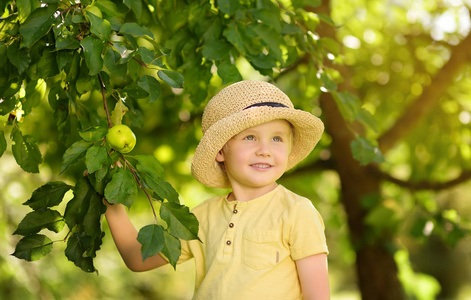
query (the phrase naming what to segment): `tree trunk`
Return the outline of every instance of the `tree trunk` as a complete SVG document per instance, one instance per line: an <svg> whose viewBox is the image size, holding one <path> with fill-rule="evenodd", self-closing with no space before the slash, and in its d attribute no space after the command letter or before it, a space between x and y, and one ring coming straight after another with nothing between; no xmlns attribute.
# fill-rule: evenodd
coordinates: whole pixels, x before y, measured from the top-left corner
<svg viewBox="0 0 471 300"><path fill-rule="evenodd" d="M393 244L393 238L386 235L379 236L374 234L364 221L368 211L362 204L362 200L366 197L380 197L382 178L354 159L351 152L350 143L355 139L355 134L343 118L334 100L330 94L325 93L320 96L320 101L326 126L326 131L332 138L331 151L341 183L341 199L346 212L352 242L356 252L356 265L358 285L363 299L404 299L405 295L397 274L398 270L392 251L388 250L387 244ZM434 77L431 85L426 87L423 94L406 109L403 114L394 125L379 138L380 149L384 152L389 150L413 128L417 125L425 114L437 104L439 98L444 92L448 86L460 73L463 67L471 61L471 33L459 44L451 48L450 59ZM342 74L343 80L339 85L339 90L355 93L350 84L350 69L346 66L336 65L331 67L335 68ZM329 26L325 26L321 24L316 31L322 37L327 37L336 40L335 28ZM309 9L314 12L330 15L330 4L328 0L323 0L321 6Z"/></svg>
<svg viewBox="0 0 471 300"><path fill-rule="evenodd" d="M341 182L342 202L345 208L352 241L357 257L356 265L358 284L363 299L367 300L374 299L403 299L404 295L402 287L397 276L397 267L392 253L388 251L386 247L389 237L374 238L369 234L369 230L365 224L365 218L367 211L362 205L363 197L380 196L380 178L369 172L367 168L361 165L353 158L350 148L350 142L355 138L342 117L334 100L330 94L322 94L320 99L327 132L332 138L332 153Z"/></svg>

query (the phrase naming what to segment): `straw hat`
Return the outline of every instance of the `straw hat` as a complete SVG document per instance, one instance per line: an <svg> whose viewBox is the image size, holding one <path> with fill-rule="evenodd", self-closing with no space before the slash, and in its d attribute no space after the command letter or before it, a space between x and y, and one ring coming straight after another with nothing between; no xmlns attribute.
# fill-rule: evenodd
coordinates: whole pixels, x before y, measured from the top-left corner
<svg viewBox="0 0 471 300"><path fill-rule="evenodd" d="M293 105L288 96L275 86L266 82L258 81L241 81L224 88L211 99L205 108L202 119L202 126L203 136L195 152L191 167L192 173L197 180L208 187L215 187L226 188L230 186L226 173L216 160L217 154L233 136L248 128L277 119L283 119L289 121L294 127L293 147L288 160L287 170L291 169L311 152L320 139L324 129L324 125L320 119L303 110L294 109Z"/></svg>

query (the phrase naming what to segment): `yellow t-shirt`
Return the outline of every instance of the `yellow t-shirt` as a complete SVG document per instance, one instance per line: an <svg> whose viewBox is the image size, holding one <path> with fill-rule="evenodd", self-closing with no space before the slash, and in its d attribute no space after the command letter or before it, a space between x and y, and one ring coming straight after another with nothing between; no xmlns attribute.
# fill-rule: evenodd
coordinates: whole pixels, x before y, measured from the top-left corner
<svg viewBox="0 0 471 300"><path fill-rule="evenodd" d="M302 298L301 290L296 269L295 260L321 253L328 253L324 232L324 226L322 218L309 200L294 193L279 185L276 189L260 197L247 202L229 201L223 196L212 198L197 206L193 211L199 221L199 237L203 243L196 240L182 242L182 252L179 263L194 257L196 266L196 285L193 299L206 300L257 299L281 299L286 300Z"/></svg>

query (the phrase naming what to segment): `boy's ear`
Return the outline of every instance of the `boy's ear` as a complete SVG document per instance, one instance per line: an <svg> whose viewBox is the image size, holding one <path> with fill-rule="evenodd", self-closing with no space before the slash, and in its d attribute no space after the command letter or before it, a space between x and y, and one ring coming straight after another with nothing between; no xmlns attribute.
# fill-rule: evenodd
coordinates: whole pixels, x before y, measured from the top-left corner
<svg viewBox="0 0 471 300"><path fill-rule="evenodd" d="M223 162L225 161L224 158L223 150L221 149L218 153L216 157L216 161L219 162Z"/></svg>

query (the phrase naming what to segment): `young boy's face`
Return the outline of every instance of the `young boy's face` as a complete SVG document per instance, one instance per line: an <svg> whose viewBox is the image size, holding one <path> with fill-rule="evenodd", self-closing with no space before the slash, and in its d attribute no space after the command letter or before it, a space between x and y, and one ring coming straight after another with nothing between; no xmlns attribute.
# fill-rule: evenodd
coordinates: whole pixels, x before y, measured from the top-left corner
<svg viewBox="0 0 471 300"><path fill-rule="evenodd" d="M260 188L269 190L276 185L276 181L282 176L286 169L291 148L293 136L291 125L285 120L275 120L252 127L241 132L228 141L224 147L217 155L216 160L223 163L232 188L247 189L255 189Z"/></svg>

